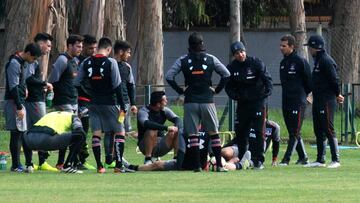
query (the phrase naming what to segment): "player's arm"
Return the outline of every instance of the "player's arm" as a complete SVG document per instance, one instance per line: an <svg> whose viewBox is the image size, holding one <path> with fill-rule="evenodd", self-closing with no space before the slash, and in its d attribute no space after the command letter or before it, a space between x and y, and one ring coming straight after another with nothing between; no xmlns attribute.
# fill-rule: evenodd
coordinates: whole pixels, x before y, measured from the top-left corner
<svg viewBox="0 0 360 203"><path fill-rule="evenodd" d="M181 58L178 58L173 65L168 71L165 76L166 80L171 87L179 94L184 94L184 90L180 87L179 86L175 80L175 76L181 71Z"/></svg>

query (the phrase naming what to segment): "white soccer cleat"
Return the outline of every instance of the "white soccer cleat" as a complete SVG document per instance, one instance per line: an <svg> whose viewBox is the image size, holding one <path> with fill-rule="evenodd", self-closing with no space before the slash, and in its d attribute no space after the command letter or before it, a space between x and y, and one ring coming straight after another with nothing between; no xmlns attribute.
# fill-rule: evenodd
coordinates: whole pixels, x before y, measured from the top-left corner
<svg viewBox="0 0 360 203"><path fill-rule="evenodd" d="M69 167L61 169L61 172L68 173L72 173L81 174L84 172L80 170L78 170L74 167Z"/></svg>
<svg viewBox="0 0 360 203"><path fill-rule="evenodd" d="M32 166L26 166L24 171L26 172L24 173L33 173L34 171L34 167Z"/></svg>
<svg viewBox="0 0 360 203"><path fill-rule="evenodd" d="M338 162L336 161L334 161L330 163L327 168L331 168L330 169L334 168L338 168L342 165Z"/></svg>
<svg viewBox="0 0 360 203"><path fill-rule="evenodd" d="M326 164L324 163L317 162L313 162L305 165L303 166L307 168L316 167L326 167Z"/></svg>

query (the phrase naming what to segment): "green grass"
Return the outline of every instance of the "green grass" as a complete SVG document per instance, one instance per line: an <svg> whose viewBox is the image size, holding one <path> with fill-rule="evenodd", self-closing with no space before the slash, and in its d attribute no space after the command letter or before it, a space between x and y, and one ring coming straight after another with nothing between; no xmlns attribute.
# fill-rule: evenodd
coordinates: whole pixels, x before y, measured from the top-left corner
<svg viewBox="0 0 360 203"><path fill-rule="evenodd" d="M359 171L360 165L359 150L341 150L342 167L334 170L324 168L320 169L308 169L293 164L288 167L271 167L267 161L265 165L266 169L262 171L249 170L245 171L235 171L221 174L210 172L197 173L189 172L139 172L132 174L114 174L109 170L106 174L97 174L93 171L87 171L83 174L66 174L37 171L32 174L18 174L7 171L0 172L0 202L220 202L312 202L357 202L360 197ZM135 153L136 140L129 138L127 142L125 156L131 163L140 164L143 160L143 156ZM306 146L311 159L315 158L315 149ZM50 164L55 164L57 153L52 153L49 160ZM280 158L284 155L285 145L281 145ZM92 156L88 160L94 165L94 160ZM267 153L267 160L271 159L271 153ZM34 154L34 162L36 163L38 157ZM164 159L171 158L168 154ZM1 138L9 136L4 134Z"/></svg>

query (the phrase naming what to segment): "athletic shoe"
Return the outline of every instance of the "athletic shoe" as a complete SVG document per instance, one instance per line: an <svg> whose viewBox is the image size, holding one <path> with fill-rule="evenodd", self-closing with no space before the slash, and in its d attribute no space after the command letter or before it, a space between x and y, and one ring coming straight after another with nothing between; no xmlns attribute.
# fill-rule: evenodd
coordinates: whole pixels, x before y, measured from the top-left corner
<svg viewBox="0 0 360 203"><path fill-rule="evenodd" d="M256 170L262 170L266 167L262 164L264 163L259 162L256 166L255 165L253 169Z"/></svg>
<svg viewBox="0 0 360 203"><path fill-rule="evenodd" d="M226 169L223 167L221 167L217 166L215 172L228 172L228 169Z"/></svg>
<svg viewBox="0 0 360 203"><path fill-rule="evenodd" d="M56 164L56 166L55 166L59 171L63 169L64 165L65 164Z"/></svg>
<svg viewBox="0 0 360 203"><path fill-rule="evenodd" d="M105 168L101 167L100 166L97 170L97 173L104 174L106 172Z"/></svg>
<svg viewBox="0 0 360 203"><path fill-rule="evenodd" d="M27 173L33 173L34 171L34 167L32 166L26 166L24 172Z"/></svg>
<svg viewBox="0 0 360 203"><path fill-rule="evenodd" d="M306 158L300 159L297 160L295 164L298 165L307 165L309 162L307 156Z"/></svg>
<svg viewBox="0 0 360 203"><path fill-rule="evenodd" d="M241 164L243 170L245 170L249 168L250 167L251 153L250 151L246 151L243 156L239 163Z"/></svg>
<svg viewBox="0 0 360 203"><path fill-rule="evenodd" d="M289 161L282 160L279 164L279 166L288 166L289 165Z"/></svg>
<svg viewBox="0 0 360 203"><path fill-rule="evenodd" d="M81 174L84 172L82 171L77 169L77 168L69 166L70 167L64 168L63 169L62 167L61 172L68 173L74 173Z"/></svg>
<svg viewBox="0 0 360 203"><path fill-rule="evenodd" d="M326 164L325 163L317 162L318 161L310 163L309 163L303 166L308 168L311 167L326 167Z"/></svg>
<svg viewBox="0 0 360 203"><path fill-rule="evenodd" d="M116 163L115 162L114 160L111 164L104 163L106 164L104 165L106 169L110 169L115 168Z"/></svg>
<svg viewBox="0 0 360 203"><path fill-rule="evenodd" d="M57 168L53 167L49 164L46 162L45 161L42 165L38 166L38 170L42 170L46 171L57 172L59 171Z"/></svg>
<svg viewBox="0 0 360 203"><path fill-rule="evenodd" d="M84 168L86 168L88 170L96 170L96 167L93 166L87 162L86 162L82 164Z"/></svg>
<svg viewBox="0 0 360 203"><path fill-rule="evenodd" d="M33 164L34 170L39 170L39 166L35 164Z"/></svg>
<svg viewBox="0 0 360 203"><path fill-rule="evenodd" d="M144 165L148 165L153 163L153 161L151 160L144 160Z"/></svg>
<svg viewBox="0 0 360 203"><path fill-rule="evenodd" d="M25 171L24 170L22 166L23 165L20 165L16 168L11 167L10 171L15 172L21 173Z"/></svg>
<svg viewBox="0 0 360 203"><path fill-rule="evenodd" d="M122 164L127 168L129 168L130 164L125 158L122 158Z"/></svg>
<svg viewBox="0 0 360 203"><path fill-rule="evenodd" d="M342 165L340 163L336 161L332 161L332 162L326 167L331 169L332 168L338 168Z"/></svg>
<svg viewBox="0 0 360 203"><path fill-rule="evenodd" d="M114 173L133 173L136 171L131 169L130 169L126 167L122 166L121 168L114 168Z"/></svg>

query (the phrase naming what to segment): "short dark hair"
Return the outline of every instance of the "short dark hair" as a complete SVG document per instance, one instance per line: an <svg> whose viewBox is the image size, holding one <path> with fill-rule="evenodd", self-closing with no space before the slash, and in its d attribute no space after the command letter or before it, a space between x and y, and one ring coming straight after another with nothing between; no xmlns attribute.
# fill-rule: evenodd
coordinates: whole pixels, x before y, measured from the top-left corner
<svg viewBox="0 0 360 203"><path fill-rule="evenodd" d="M295 46L295 38L294 36L290 34L287 34L281 37L281 41L287 41L289 46Z"/></svg>
<svg viewBox="0 0 360 203"><path fill-rule="evenodd" d="M196 32L194 32L189 36L188 40L189 48L188 47L189 52L200 52L205 51L203 38L202 35Z"/></svg>
<svg viewBox="0 0 360 203"><path fill-rule="evenodd" d="M68 37L66 42L67 46L71 44L72 45L76 43L77 42L83 42L84 38L80 35L74 35L76 34L72 35L71 35Z"/></svg>
<svg viewBox="0 0 360 203"><path fill-rule="evenodd" d="M84 40L83 41L84 44L89 44L87 45L97 43L97 41L95 37L91 35L87 34L86 34L84 35L83 36Z"/></svg>
<svg viewBox="0 0 360 203"><path fill-rule="evenodd" d="M34 42L43 41L48 41L46 40L53 41L53 37L49 34L44 32L40 33L37 33L35 37L34 38Z"/></svg>
<svg viewBox="0 0 360 203"><path fill-rule="evenodd" d="M40 57L42 54L41 49L39 45L35 43L31 43L27 44L24 50L25 53L29 52L31 56L33 56Z"/></svg>
<svg viewBox="0 0 360 203"><path fill-rule="evenodd" d="M131 49L131 44L129 42L121 40L116 40L114 46L114 50L115 54L119 52L121 50L125 51L129 49Z"/></svg>
<svg viewBox="0 0 360 203"><path fill-rule="evenodd" d="M98 45L98 49L103 49L101 48L105 49L111 47L112 47L112 42L110 38L106 37L103 37L99 40Z"/></svg>
<svg viewBox="0 0 360 203"><path fill-rule="evenodd" d="M150 100L150 105L155 106L156 104L161 102L162 98L165 94L165 91L155 91L151 93Z"/></svg>

